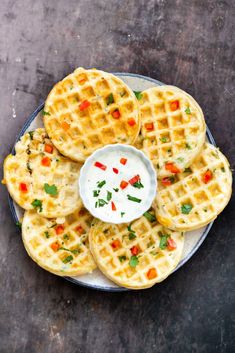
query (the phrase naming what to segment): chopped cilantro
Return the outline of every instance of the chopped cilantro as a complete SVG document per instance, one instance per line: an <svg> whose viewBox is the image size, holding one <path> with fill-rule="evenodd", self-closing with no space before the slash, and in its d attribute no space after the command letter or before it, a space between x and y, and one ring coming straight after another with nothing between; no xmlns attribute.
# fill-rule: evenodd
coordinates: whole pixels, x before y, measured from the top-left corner
<svg viewBox="0 0 235 353"><path fill-rule="evenodd" d="M46 115L50 115L48 116L52 115L50 113L43 110L42 113L44 116Z"/></svg>
<svg viewBox="0 0 235 353"><path fill-rule="evenodd" d="M62 260L64 264L66 264L72 261L73 260L73 256L71 255L68 256Z"/></svg>
<svg viewBox="0 0 235 353"><path fill-rule="evenodd" d="M39 212L42 212L42 201L37 199L36 199L30 204L35 208L39 208Z"/></svg>
<svg viewBox="0 0 235 353"><path fill-rule="evenodd" d="M126 256L124 255L120 256L118 256L119 260L121 263L126 260Z"/></svg>
<svg viewBox="0 0 235 353"><path fill-rule="evenodd" d="M191 112L190 107L187 107L185 110L186 114L189 114L190 116Z"/></svg>
<svg viewBox="0 0 235 353"><path fill-rule="evenodd" d="M48 194L53 195L51 196L56 196L58 193L57 187L53 184L54 185L50 185L46 183L44 185L44 191Z"/></svg>
<svg viewBox="0 0 235 353"><path fill-rule="evenodd" d="M109 191L107 191L107 201L110 201L112 198L112 193Z"/></svg>
<svg viewBox="0 0 235 353"><path fill-rule="evenodd" d="M109 105L115 102L114 101L113 93L110 93L108 97L107 98L107 105Z"/></svg>
<svg viewBox="0 0 235 353"><path fill-rule="evenodd" d="M16 225L17 227L21 229L22 227L22 223L18 221L17 220Z"/></svg>
<svg viewBox="0 0 235 353"><path fill-rule="evenodd" d="M152 214L149 212L147 211L143 214L146 218L147 219L151 222L152 222L156 221L156 217Z"/></svg>
<svg viewBox="0 0 235 353"><path fill-rule="evenodd" d="M139 100L143 97L141 96L143 96L141 91L133 91L138 101Z"/></svg>
<svg viewBox="0 0 235 353"><path fill-rule="evenodd" d="M34 131L30 131L28 132L30 136L31 141L32 140L33 140Z"/></svg>
<svg viewBox="0 0 235 353"><path fill-rule="evenodd" d="M134 197L128 194L127 196L128 200L139 203L142 201L141 199Z"/></svg>
<svg viewBox="0 0 235 353"><path fill-rule="evenodd" d="M113 188L114 191L117 192L119 191L119 188Z"/></svg>
<svg viewBox="0 0 235 353"><path fill-rule="evenodd" d="M98 188L102 188L102 185L103 187L106 183L106 181L104 180L100 182L97 182L97 186Z"/></svg>
<svg viewBox="0 0 235 353"><path fill-rule="evenodd" d="M134 256L131 256L129 263L130 266L134 268L138 265L139 261L137 256L133 255Z"/></svg>
<svg viewBox="0 0 235 353"><path fill-rule="evenodd" d="M93 197L98 197L100 192L100 190L94 190L93 193Z"/></svg>
<svg viewBox="0 0 235 353"><path fill-rule="evenodd" d="M193 207L191 204L183 204L181 207L181 212L184 214L189 214L191 211Z"/></svg>
<svg viewBox="0 0 235 353"><path fill-rule="evenodd" d="M50 236L48 231L45 231L44 234L46 238L49 238Z"/></svg>

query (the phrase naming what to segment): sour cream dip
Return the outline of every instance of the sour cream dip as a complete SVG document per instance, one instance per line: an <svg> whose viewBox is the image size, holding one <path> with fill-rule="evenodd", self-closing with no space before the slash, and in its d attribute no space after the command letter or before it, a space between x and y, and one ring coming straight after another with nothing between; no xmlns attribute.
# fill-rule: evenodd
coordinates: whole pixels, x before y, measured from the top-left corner
<svg viewBox="0 0 235 353"><path fill-rule="evenodd" d="M130 222L142 216L151 206L153 200L156 195L157 185L156 173L150 160L143 153L132 146L121 144L109 145L95 151L85 162L80 172L79 183L79 189L80 195L85 206L93 216L105 222L118 224Z"/></svg>

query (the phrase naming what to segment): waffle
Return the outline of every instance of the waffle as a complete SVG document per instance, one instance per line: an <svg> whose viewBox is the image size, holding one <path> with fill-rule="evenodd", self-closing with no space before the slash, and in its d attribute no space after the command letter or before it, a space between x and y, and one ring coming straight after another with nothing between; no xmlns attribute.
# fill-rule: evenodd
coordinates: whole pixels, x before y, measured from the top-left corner
<svg viewBox="0 0 235 353"><path fill-rule="evenodd" d="M89 236L90 248L99 269L111 280L121 286L134 289L141 289L153 286L155 283L163 281L173 270L177 265L181 257L184 241L184 233L172 231L164 227L155 221L151 223L143 216L130 224L131 228L128 229L128 224L121 224L117 225L105 223L97 221L90 231ZM177 248L168 250L168 239L173 240ZM164 240L167 242L163 248ZM161 248L160 250L160 240L162 243Z"/></svg>
<svg viewBox="0 0 235 353"><path fill-rule="evenodd" d="M55 274L63 276L76 276L91 272L96 266L89 249L88 238L88 234L93 218L86 209L83 208L80 201L79 208L73 213L61 219L48 219L41 216L34 211L26 211L23 218L22 229L22 236L25 247L30 257L40 266L46 270Z"/></svg>
<svg viewBox="0 0 235 353"><path fill-rule="evenodd" d="M94 69L86 70L82 68L78 68L71 74L55 85L49 94L45 103L44 120L44 124L49 136L54 144L62 154L76 161L83 161L92 153L97 149L103 147L104 145L118 143L133 144L137 138L140 128L140 118L138 102L132 90L121 80L112 74Z"/></svg>
<svg viewBox="0 0 235 353"><path fill-rule="evenodd" d="M141 133L143 137L143 150L152 161L157 170L159 178L170 176L178 170L182 171L192 163L201 150L205 139L206 127L202 110L194 99L190 95L176 87L172 86L160 86L148 89L142 92L142 97L139 101L142 121ZM175 167L175 172L166 166L173 163Z"/></svg>
<svg viewBox="0 0 235 353"><path fill-rule="evenodd" d="M185 172L176 176L174 184L167 186L162 186L159 181L159 188L155 203L156 216L160 223L174 230L187 231L193 230L204 226L214 220L227 204L231 196L232 186L232 177L228 162L225 156L216 148L212 145L207 143L203 147L203 151Z"/></svg>
<svg viewBox="0 0 235 353"><path fill-rule="evenodd" d="M80 165L60 155L47 136L44 129L38 129L33 132L26 133L16 145L16 155L10 155L5 159L4 166L4 179L11 197L23 208L27 210L36 208L38 213L45 217L58 217L67 215L73 212L78 206L80 200L78 190L78 178L80 169Z"/></svg>

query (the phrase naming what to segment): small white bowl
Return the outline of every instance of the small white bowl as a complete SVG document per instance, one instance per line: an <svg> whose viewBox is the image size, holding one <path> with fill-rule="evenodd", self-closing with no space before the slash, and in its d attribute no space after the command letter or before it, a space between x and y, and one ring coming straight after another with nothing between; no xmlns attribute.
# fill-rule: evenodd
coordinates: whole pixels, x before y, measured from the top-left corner
<svg viewBox="0 0 235 353"><path fill-rule="evenodd" d="M156 172L151 162L142 151L139 150L132 146L123 144L111 144L113 145L108 145L95 151L92 155L87 158L85 162L80 171L79 182L78 180L80 196L82 200L84 205L94 217L99 219L104 222L117 224L130 222L142 216L151 206L154 199L156 195L157 189L157 179ZM91 175L90 170L94 165L94 163L105 158L109 153L114 153L114 156L127 155L134 155L136 159L140 161L139 163L145 166L146 173L149 179L149 187L148 194L144 196L143 202L138 203L138 207L134 202L130 204L132 212L121 217L119 213L114 213L114 217L110 217L103 212L103 207L95 208L95 200L91 197L87 197L90 190L88 186L89 175ZM109 175L114 179L116 176L114 174ZM134 173L138 172L138 165ZM119 163L119 168L123 168L123 166L121 167ZM94 173L96 173L96 169L94 169ZM97 173L99 173L98 168L97 169ZM124 172L120 172L121 175ZM112 194L115 195L115 192ZM105 180L105 173L104 178Z"/></svg>

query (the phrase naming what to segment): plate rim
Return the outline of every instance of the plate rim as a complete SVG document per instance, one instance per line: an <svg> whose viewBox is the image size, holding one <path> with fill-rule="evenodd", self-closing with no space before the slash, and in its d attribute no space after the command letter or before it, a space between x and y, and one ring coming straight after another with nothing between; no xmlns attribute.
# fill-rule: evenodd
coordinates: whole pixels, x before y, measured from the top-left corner
<svg viewBox="0 0 235 353"><path fill-rule="evenodd" d="M121 287L115 287L103 286L92 284L82 282L77 279L70 277L65 276L63 278L77 285L87 288L108 292L120 292L129 291L132 290L127 288ZM16 137L11 153L15 155L15 146L21 137L26 131L30 125L35 119L41 110L43 110L45 101L44 101L38 105L38 106L30 115L25 122ZM202 244L207 236L214 222L213 221L207 225L200 238L188 255L184 259L180 261L178 265L171 274L179 269L192 257ZM122 76L135 77L149 81L159 85L166 85L166 84L156 79L146 76L139 74L131 73L113 72L112 74L118 76ZM19 222L15 209L13 200L8 192L8 201L14 222L16 223ZM212 134L206 124L206 134L210 143L216 147L216 143Z"/></svg>

